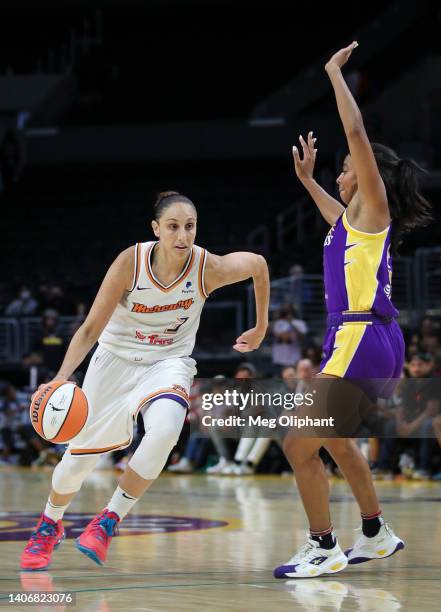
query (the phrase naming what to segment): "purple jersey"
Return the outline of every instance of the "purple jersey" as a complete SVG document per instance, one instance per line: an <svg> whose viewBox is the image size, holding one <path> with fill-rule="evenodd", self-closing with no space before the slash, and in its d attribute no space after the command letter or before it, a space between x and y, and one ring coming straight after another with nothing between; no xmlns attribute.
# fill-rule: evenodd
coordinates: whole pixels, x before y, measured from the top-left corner
<svg viewBox="0 0 441 612"><path fill-rule="evenodd" d="M371 312L381 316L390 317L396 317L398 312L391 302L392 260L390 254L391 226L378 233L366 233L351 227L347 219L346 210L330 230L324 243L324 276L327 313L342 312Z"/></svg>

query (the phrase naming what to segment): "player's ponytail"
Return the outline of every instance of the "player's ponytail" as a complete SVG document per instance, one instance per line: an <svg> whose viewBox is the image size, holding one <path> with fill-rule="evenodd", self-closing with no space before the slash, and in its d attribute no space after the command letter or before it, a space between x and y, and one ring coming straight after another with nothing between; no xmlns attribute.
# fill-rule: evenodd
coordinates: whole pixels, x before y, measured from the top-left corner
<svg viewBox="0 0 441 612"><path fill-rule="evenodd" d="M191 205L196 212L196 208L194 204L190 199L176 191L166 191L158 193L157 198L154 204L154 219L158 221L166 209L170 206L174 204L179 202L184 203Z"/></svg>
<svg viewBox="0 0 441 612"><path fill-rule="evenodd" d="M422 195L419 190L418 175L426 171L411 159L400 159L396 153L390 148L378 143L372 143L373 152L386 189L390 213L393 221L392 228L392 250L396 251L402 240L403 235L415 227L427 225L432 218L431 213L431 205Z"/></svg>

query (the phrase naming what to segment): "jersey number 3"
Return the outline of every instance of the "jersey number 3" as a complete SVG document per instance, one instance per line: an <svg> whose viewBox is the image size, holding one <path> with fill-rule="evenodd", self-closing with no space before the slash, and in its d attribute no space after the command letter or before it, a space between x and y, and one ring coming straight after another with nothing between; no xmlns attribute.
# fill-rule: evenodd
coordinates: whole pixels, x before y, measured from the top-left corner
<svg viewBox="0 0 441 612"><path fill-rule="evenodd" d="M190 317L178 317L176 322L171 325L164 330L164 333L169 334L173 334L177 333L180 328L189 318Z"/></svg>

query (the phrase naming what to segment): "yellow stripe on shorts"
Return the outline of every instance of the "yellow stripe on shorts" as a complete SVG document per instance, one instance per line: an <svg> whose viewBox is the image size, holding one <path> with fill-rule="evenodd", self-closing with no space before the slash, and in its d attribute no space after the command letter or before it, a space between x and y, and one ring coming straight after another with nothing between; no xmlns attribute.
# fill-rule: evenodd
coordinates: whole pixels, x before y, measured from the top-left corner
<svg viewBox="0 0 441 612"><path fill-rule="evenodd" d="M364 324L348 325L343 325L336 333L332 355L322 371L322 373L328 374L340 377L344 376L351 362L368 326L365 322Z"/></svg>

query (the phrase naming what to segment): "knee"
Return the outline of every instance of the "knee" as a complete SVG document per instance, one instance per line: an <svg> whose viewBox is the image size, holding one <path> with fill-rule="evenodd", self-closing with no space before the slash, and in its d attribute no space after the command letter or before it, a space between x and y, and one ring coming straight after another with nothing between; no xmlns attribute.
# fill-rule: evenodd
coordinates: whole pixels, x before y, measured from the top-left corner
<svg viewBox="0 0 441 612"><path fill-rule="evenodd" d="M67 450L62 459L57 465L54 470L52 478L52 486L55 491L60 494L68 494L76 492L80 489L83 482L87 475L92 471L98 460L100 455L79 457L73 456Z"/></svg>
<svg viewBox="0 0 441 612"><path fill-rule="evenodd" d="M319 454L319 448L311 450L302 444L302 440L293 438L287 436L283 442L282 447L292 466L298 469L303 465L310 464L316 462L321 462Z"/></svg>
<svg viewBox="0 0 441 612"><path fill-rule="evenodd" d="M150 437L154 438L156 443L160 443L166 447L173 448L176 444L179 438L180 433L182 428L182 425L175 422L168 422L166 421L156 426L146 433L146 438Z"/></svg>
<svg viewBox="0 0 441 612"><path fill-rule="evenodd" d="M352 439L348 438L341 438L327 441L324 445L327 451L335 458L343 459L346 457L350 457L352 454L353 456L355 444Z"/></svg>

